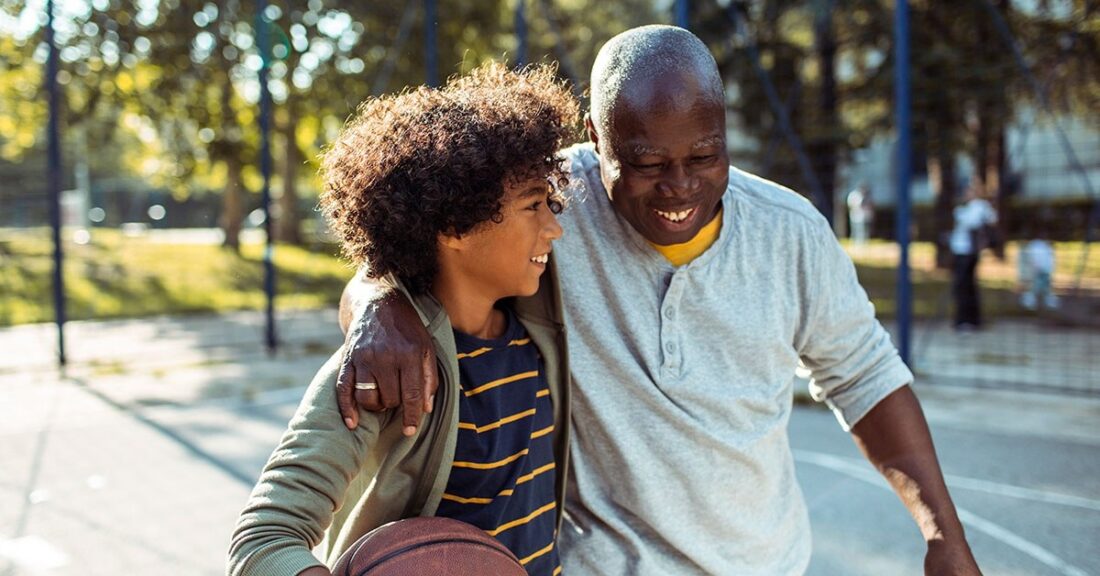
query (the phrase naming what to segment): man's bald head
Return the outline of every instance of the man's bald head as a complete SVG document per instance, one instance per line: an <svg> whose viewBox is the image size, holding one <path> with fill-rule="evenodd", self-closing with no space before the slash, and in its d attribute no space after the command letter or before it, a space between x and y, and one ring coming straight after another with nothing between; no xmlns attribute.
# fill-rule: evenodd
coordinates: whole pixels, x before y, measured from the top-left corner
<svg viewBox="0 0 1100 576"><path fill-rule="evenodd" d="M607 136L615 107L623 96L629 94L640 86L648 86L671 74L691 75L707 96L713 98L716 104L724 106L724 90L715 60L703 42L691 32L679 27L660 25L651 25L631 29L612 38L599 51L592 69L591 84L591 119L599 134Z"/></svg>

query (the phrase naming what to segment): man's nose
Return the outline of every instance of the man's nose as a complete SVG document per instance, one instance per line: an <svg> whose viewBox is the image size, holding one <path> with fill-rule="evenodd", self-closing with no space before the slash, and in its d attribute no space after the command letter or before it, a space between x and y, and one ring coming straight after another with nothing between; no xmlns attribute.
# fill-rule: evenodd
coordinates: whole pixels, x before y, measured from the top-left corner
<svg viewBox="0 0 1100 576"><path fill-rule="evenodd" d="M661 182L663 189L661 192L671 195L678 195L690 193L694 189L697 184L697 180L691 171L687 166L682 163L673 162L669 165Z"/></svg>

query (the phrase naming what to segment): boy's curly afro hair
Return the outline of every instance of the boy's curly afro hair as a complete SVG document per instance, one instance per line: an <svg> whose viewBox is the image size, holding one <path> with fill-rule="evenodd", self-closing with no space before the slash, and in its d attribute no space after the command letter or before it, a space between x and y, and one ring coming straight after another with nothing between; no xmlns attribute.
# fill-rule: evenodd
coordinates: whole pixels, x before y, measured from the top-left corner
<svg viewBox="0 0 1100 576"><path fill-rule="evenodd" d="M367 275L376 278L393 273L414 292L426 292L437 272L437 239L440 234L461 235L488 221L500 222L505 178L547 177L558 202L568 179L563 160L556 154L578 125L578 105L567 86L556 79L552 66L532 66L516 72L499 63L489 63L450 81L441 89L421 87L401 94L368 99L322 158L324 190L319 203L342 240L344 253L358 265L367 264Z"/></svg>

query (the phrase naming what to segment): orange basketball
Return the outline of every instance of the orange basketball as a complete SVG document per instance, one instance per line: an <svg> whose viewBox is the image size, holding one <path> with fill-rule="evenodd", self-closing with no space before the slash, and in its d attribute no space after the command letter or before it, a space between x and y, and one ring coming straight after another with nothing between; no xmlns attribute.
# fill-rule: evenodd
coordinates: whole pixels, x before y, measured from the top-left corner
<svg viewBox="0 0 1100 576"><path fill-rule="evenodd" d="M417 517L386 524L366 534L342 555L332 571L335 576L479 576L491 574L495 576L526 576L526 571L509 549L477 527L454 519L438 517Z"/></svg>

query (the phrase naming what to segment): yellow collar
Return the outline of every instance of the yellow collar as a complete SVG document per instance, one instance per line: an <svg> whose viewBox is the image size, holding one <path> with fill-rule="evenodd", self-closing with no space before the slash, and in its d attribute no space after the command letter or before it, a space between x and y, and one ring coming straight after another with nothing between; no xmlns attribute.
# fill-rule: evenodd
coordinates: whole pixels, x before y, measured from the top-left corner
<svg viewBox="0 0 1100 576"><path fill-rule="evenodd" d="M708 223L689 241L679 244L666 245L650 244L670 262L675 266L682 266L692 261L706 251L718 239L722 221L722 210L720 209L717 215Z"/></svg>

